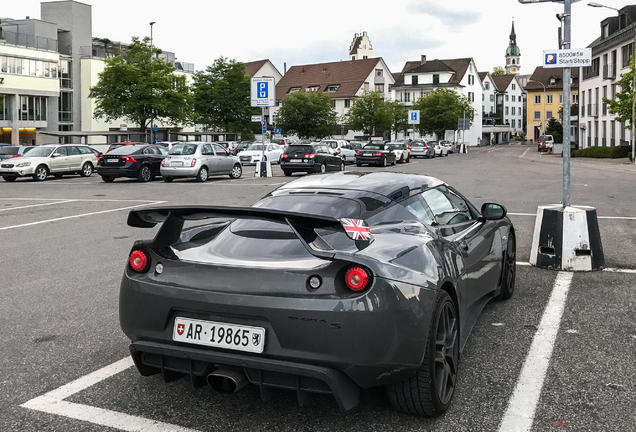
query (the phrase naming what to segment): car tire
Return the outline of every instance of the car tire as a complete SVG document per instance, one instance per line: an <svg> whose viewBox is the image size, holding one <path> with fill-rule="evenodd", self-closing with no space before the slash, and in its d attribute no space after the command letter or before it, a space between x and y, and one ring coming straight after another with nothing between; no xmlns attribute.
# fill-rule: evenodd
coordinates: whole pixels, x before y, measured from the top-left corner
<svg viewBox="0 0 636 432"><path fill-rule="evenodd" d="M173 178L172 177L168 177L164 176L162 177L164 182L168 182L168 183L173 181Z"/></svg>
<svg viewBox="0 0 636 432"><path fill-rule="evenodd" d="M358 162L356 162L356 166L359 167L363 166L362 165L362 163Z"/></svg>
<svg viewBox="0 0 636 432"><path fill-rule="evenodd" d="M147 165L142 165L139 172L137 179L138 181L143 182L148 182L151 180L152 176L151 170L149 166Z"/></svg>
<svg viewBox="0 0 636 432"><path fill-rule="evenodd" d="M15 176L3 176L3 179L7 182L13 182L15 181L17 177Z"/></svg>
<svg viewBox="0 0 636 432"><path fill-rule="evenodd" d="M240 163L236 163L233 167L229 175L231 179L237 179L241 177L242 175L242 167Z"/></svg>
<svg viewBox="0 0 636 432"><path fill-rule="evenodd" d="M538 152L542 151L541 150L540 146L538 146Z"/></svg>
<svg viewBox="0 0 636 432"><path fill-rule="evenodd" d="M33 179L36 181L45 181L48 176L49 172L48 168L44 165L39 165L38 168L37 166L33 175Z"/></svg>
<svg viewBox="0 0 636 432"><path fill-rule="evenodd" d="M322 163L320 167L320 171L319 171L321 174L326 172L326 170L327 168L325 163Z"/></svg>
<svg viewBox="0 0 636 432"><path fill-rule="evenodd" d="M459 324L456 306L447 292L440 289L437 295L437 300L431 319L427 341L427 346L422 364L413 377L405 381L387 386L387 393L392 406L398 411L405 413L432 417L441 415L448 409L453 397L458 370L459 350Z"/></svg>
<svg viewBox="0 0 636 432"><path fill-rule="evenodd" d="M393 162L390 164L393 165L391 166L396 165L396 159L394 158Z"/></svg>
<svg viewBox="0 0 636 432"><path fill-rule="evenodd" d="M285 176L289 177L290 176L292 175L292 172L290 171L283 171Z"/></svg>
<svg viewBox="0 0 636 432"><path fill-rule="evenodd" d="M410 155L409 155L406 160L405 162L408 163L410 162Z"/></svg>
<svg viewBox="0 0 636 432"><path fill-rule="evenodd" d="M516 270L516 239L512 230L509 234L507 245L503 260L502 278L500 294L495 298L498 300L506 300L512 297L515 288Z"/></svg>
<svg viewBox="0 0 636 432"><path fill-rule="evenodd" d="M340 170L341 171L345 171L345 165L344 160L342 163L341 161Z"/></svg>
<svg viewBox="0 0 636 432"><path fill-rule="evenodd" d="M404 159L403 155L401 155L400 160L397 162L401 164L404 163Z"/></svg>
<svg viewBox="0 0 636 432"><path fill-rule="evenodd" d="M87 162L83 164L80 174L83 177L89 177L92 175L94 168L92 164L88 162Z"/></svg>
<svg viewBox="0 0 636 432"><path fill-rule="evenodd" d="M110 176L101 176L101 177L104 182L110 183L114 181L114 177Z"/></svg>
<svg viewBox="0 0 636 432"><path fill-rule="evenodd" d="M386 167L387 165L387 158L385 157L383 157L380 163L380 164L382 167Z"/></svg>
<svg viewBox="0 0 636 432"><path fill-rule="evenodd" d="M208 176L208 171L206 167L204 165L203 168L202 166L197 174L196 179L199 182L204 182L207 180Z"/></svg>

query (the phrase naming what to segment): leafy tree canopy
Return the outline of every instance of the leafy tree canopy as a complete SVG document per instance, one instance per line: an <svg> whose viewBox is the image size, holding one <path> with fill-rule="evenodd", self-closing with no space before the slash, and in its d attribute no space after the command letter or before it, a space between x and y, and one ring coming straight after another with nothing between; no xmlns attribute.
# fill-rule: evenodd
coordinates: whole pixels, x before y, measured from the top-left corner
<svg viewBox="0 0 636 432"><path fill-rule="evenodd" d="M261 110L250 106L250 77L245 74L245 67L243 63L221 57L217 60L203 72L199 72L195 75L193 84L194 108L198 122L204 124L209 128L234 133L246 133L252 130L251 115L260 114Z"/></svg>
<svg viewBox="0 0 636 432"><path fill-rule="evenodd" d="M156 47L151 47L147 37L141 41L135 36L128 50L121 55L105 59L105 68L98 76L98 83L90 89L89 97L95 100L94 117L109 122L124 120L138 125L142 130L147 128L152 120L174 125L192 123L192 97L186 82L185 76L174 74L175 68L155 55L160 52Z"/></svg>
<svg viewBox="0 0 636 432"><path fill-rule="evenodd" d="M492 72L491 73L492 76L495 76L506 75L506 74L505 70L501 67L494 67Z"/></svg>
<svg viewBox="0 0 636 432"><path fill-rule="evenodd" d="M615 121L628 123L627 128L632 130L632 115L633 93L634 66L635 57L632 56L629 69L626 73L622 74L620 79L615 84L619 86L621 90L615 94L615 98L611 99L604 97L602 101L608 105L609 113L616 114Z"/></svg>
<svg viewBox="0 0 636 432"><path fill-rule="evenodd" d="M412 109L416 110L420 110L420 118L419 131L423 134L434 134L441 140L446 130L457 130L458 124L458 120L464 116L472 121L474 119L475 111L471 105L467 97L447 88L438 88L429 93L427 97L420 98L413 104Z"/></svg>
<svg viewBox="0 0 636 432"><path fill-rule="evenodd" d="M346 116L346 120L351 129L363 131L371 137L374 136L376 131L390 131L392 127L393 117L393 113L385 101L380 93L373 91L365 91L358 98L354 99Z"/></svg>
<svg viewBox="0 0 636 432"><path fill-rule="evenodd" d="M299 91L295 91L291 97L283 98L278 113L277 125L291 134L295 134L304 139L313 138L321 138L331 134L337 122L337 115L333 107L332 100L330 96L324 93L318 93Z"/></svg>
<svg viewBox="0 0 636 432"><path fill-rule="evenodd" d="M387 101L386 105L391 113L392 117L392 123L391 130L397 135L398 132L405 132L409 128L408 119L408 110L406 106L402 103L398 101Z"/></svg>

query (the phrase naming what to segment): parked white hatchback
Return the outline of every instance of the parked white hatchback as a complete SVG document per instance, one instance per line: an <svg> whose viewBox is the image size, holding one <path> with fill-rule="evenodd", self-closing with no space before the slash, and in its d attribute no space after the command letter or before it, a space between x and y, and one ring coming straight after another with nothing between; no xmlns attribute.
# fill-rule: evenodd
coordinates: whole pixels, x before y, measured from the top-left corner
<svg viewBox="0 0 636 432"><path fill-rule="evenodd" d="M250 165L255 164L260 161L262 156L264 155L264 161L268 160L272 163L279 163L281 155L285 150L277 144L271 143L265 143L264 145L256 142L239 154L240 162L244 165Z"/></svg>
<svg viewBox="0 0 636 432"><path fill-rule="evenodd" d="M349 163L353 164L356 160L356 152L349 143L345 140L325 140L327 139L321 141L321 144L326 144L332 149L336 151L342 158L345 163Z"/></svg>
<svg viewBox="0 0 636 432"><path fill-rule="evenodd" d="M406 143L400 142L388 142L387 147L391 149L396 155L396 162L399 163L410 162L410 152L409 148Z"/></svg>
<svg viewBox="0 0 636 432"><path fill-rule="evenodd" d="M98 162L98 151L85 145L76 145L60 144L58 145L47 145L37 146L21 157L3 161L0 165L0 175L8 182L14 181L19 177L31 176L35 181L43 181L51 174L57 178L67 174L79 174L84 177L90 176Z"/></svg>
<svg viewBox="0 0 636 432"><path fill-rule="evenodd" d="M242 168L238 157L230 154L223 146L217 144L205 142L185 142L174 144L170 150L167 157L161 162L160 172L165 182L170 182L175 178L180 178L195 177L197 181L203 182L207 180L209 176L220 175L228 175L234 179L241 177L242 173Z"/></svg>

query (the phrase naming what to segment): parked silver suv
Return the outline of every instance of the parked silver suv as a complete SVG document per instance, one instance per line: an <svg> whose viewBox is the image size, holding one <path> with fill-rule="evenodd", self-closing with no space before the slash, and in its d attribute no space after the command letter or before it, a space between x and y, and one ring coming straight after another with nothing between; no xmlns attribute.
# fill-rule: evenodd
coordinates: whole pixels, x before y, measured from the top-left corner
<svg viewBox="0 0 636 432"><path fill-rule="evenodd" d="M170 182L175 178L180 178L195 177L198 181L203 182L207 180L209 176L220 175L227 175L235 179L241 177L242 173L242 167L238 157L233 155L221 145L207 142L185 142L173 144L167 157L162 161L161 165L160 172L165 182Z"/></svg>

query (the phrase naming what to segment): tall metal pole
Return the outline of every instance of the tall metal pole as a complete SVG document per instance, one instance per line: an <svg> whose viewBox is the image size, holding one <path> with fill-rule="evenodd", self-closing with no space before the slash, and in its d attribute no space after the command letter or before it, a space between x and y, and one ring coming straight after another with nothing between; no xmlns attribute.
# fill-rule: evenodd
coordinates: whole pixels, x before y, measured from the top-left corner
<svg viewBox="0 0 636 432"><path fill-rule="evenodd" d="M154 107L151 107L151 122L150 139L150 143L154 145ZM156 22L150 22L151 38L151 56L150 61L151 79L152 77L152 72L153 50L153 26ZM154 94L154 91L151 93ZM154 101L151 102L154 103ZM151 91L153 90L152 88Z"/></svg>
<svg viewBox="0 0 636 432"><path fill-rule="evenodd" d="M563 196L562 205L564 208L570 206L570 156L571 148L570 144L571 140L570 132L571 128L571 105L570 101L571 81L571 67L566 67L563 71L563 86L564 96L563 113L564 117L563 126ZM571 0L564 0L564 6L563 25L564 29L563 44L563 49L570 49L571 27Z"/></svg>

